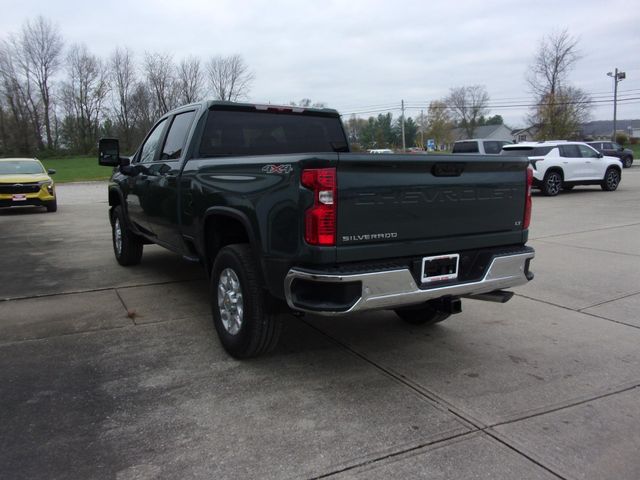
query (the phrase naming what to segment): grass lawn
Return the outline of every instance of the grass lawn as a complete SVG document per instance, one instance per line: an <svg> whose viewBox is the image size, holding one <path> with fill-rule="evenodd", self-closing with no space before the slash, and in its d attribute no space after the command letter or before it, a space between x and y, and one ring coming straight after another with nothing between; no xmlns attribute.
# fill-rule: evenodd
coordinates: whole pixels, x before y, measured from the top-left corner
<svg viewBox="0 0 640 480"><path fill-rule="evenodd" d="M76 157L54 158L41 160L46 169L56 169L56 174L52 177L56 183L60 183L80 181L103 180L109 179L113 170L109 167L98 166L97 156L74 156Z"/></svg>
<svg viewBox="0 0 640 480"><path fill-rule="evenodd" d="M640 144L633 145L629 145L629 144L624 147L631 149L633 151L634 165L636 161L640 161Z"/></svg>

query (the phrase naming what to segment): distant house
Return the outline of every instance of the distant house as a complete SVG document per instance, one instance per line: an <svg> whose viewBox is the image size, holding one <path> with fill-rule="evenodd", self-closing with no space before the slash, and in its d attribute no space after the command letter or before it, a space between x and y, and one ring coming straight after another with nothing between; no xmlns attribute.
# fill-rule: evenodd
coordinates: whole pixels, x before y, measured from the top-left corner
<svg viewBox="0 0 640 480"><path fill-rule="evenodd" d="M472 137L473 138L492 139L512 142L511 129L503 124L498 125L489 125L479 126L475 128ZM452 132L454 141L469 139L469 137L464 128L455 128Z"/></svg>
<svg viewBox="0 0 640 480"><path fill-rule="evenodd" d="M530 142L535 140L537 133L539 129L535 126L531 126L523 129L516 129L511 132L512 137L512 141L517 143L522 142Z"/></svg>

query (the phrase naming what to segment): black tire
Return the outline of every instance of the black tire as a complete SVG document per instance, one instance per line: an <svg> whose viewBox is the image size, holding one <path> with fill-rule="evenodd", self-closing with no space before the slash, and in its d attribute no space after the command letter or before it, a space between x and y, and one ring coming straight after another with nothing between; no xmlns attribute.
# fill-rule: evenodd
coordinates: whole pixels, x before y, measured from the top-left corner
<svg viewBox="0 0 640 480"><path fill-rule="evenodd" d="M562 189L566 191L569 191L573 189L575 185L566 185L566 184L562 186Z"/></svg>
<svg viewBox="0 0 640 480"><path fill-rule="evenodd" d="M426 304L398 309L394 310L399 317L406 322L415 325L432 325L443 321L450 317L451 314L440 311L427 302Z"/></svg>
<svg viewBox="0 0 640 480"><path fill-rule="evenodd" d="M624 168L629 168L631 167L633 162L633 158L630 156L625 156L622 160L622 161Z"/></svg>
<svg viewBox="0 0 640 480"><path fill-rule="evenodd" d="M54 200L47 202L46 202L45 206L48 212L52 213L57 211L57 199L54 199Z"/></svg>
<svg viewBox="0 0 640 480"><path fill-rule="evenodd" d="M121 204L112 209L111 214L112 236L112 241L114 252L116 259L120 265L125 266L135 265L140 263L143 251L143 240L128 228Z"/></svg>
<svg viewBox="0 0 640 480"><path fill-rule="evenodd" d="M607 191L614 191L617 189L620 182L621 176L620 170L613 167L609 167L605 173L605 175L601 185L602 190Z"/></svg>
<svg viewBox="0 0 640 480"><path fill-rule="evenodd" d="M554 170L546 173L541 186L541 190L544 195L549 196L555 196L559 194L561 190L562 184L562 176L560 172Z"/></svg>
<svg viewBox="0 0 640 480"><path fill-rule="evenodd" d="M232 356L239 359L254 357L268 352L274 349L278 342L282 327L282 314L267 307L268 293L263 289L254 255L248 244L233 244L222 248L215 259L212 270L210 288L211 305L214 325L224 349Z"/></svg>

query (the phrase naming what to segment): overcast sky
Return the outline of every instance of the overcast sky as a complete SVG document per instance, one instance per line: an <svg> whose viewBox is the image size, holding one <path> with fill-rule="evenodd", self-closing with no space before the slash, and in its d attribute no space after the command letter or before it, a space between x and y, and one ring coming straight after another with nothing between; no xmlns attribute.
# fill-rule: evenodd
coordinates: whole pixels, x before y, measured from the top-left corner
<svg viewBox="0 0 640 480"><path fill-rule="evenodd" d="M618 102L618 118L640 118L640 1L636 0L611 0L607 2L589 0L483 1L403 1L325 0L321 1L235 0L112 0L104 2L65 0L1 0L0 37L18 30L23 22L41 13L59 26L67 44L85 43L92 52L106 57L116 46L128 46L141 58L145 51L169 52L177 60L190 55L206 58L212 55L241 53L255 74L249 101L287 103L309 97L345 113L380 109L403 100L419 108L406 113L415 117L422 105L446 95L450 87L479 84L487 87L493 104L526 104L531 100L524 77L542 36L563 27L579 39L581 58L570 77L571 82L602 100L611 100L614 82L605 74L617 67L626 72L628 78L619 84L620 98L639 98L631 102ZM526 108L494 107L490 114L501 114L511 127L524 126ZM613 107L609 104L594 107L592 119L611 119Z"/></svg>

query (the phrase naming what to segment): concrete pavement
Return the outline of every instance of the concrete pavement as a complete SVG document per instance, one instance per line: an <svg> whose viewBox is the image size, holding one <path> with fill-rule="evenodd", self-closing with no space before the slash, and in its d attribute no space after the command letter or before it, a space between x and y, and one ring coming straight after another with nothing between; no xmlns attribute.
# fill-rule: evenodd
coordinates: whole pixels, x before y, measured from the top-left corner
<svg viewBox="0 0 640 480"><path fill-rule="evenodd" d="M625 170L617 193L579 187L554 199L535 195L531 242L538 254L531 266L537 277L505 305L464 300L464 312L431 329L404 324L388 311L337 319L315 317L287 318L281 344L273 354L242 363L232 359L221 349L210 321L206 280L199 267L159 248L146 246L142 265L123 269L112 257L104 184L59 185L60 209L54 214L31 211L0 211L0 430L0 471L8 478L479 478L640 478L640 421L640 214L640 166Z"/></svg>

